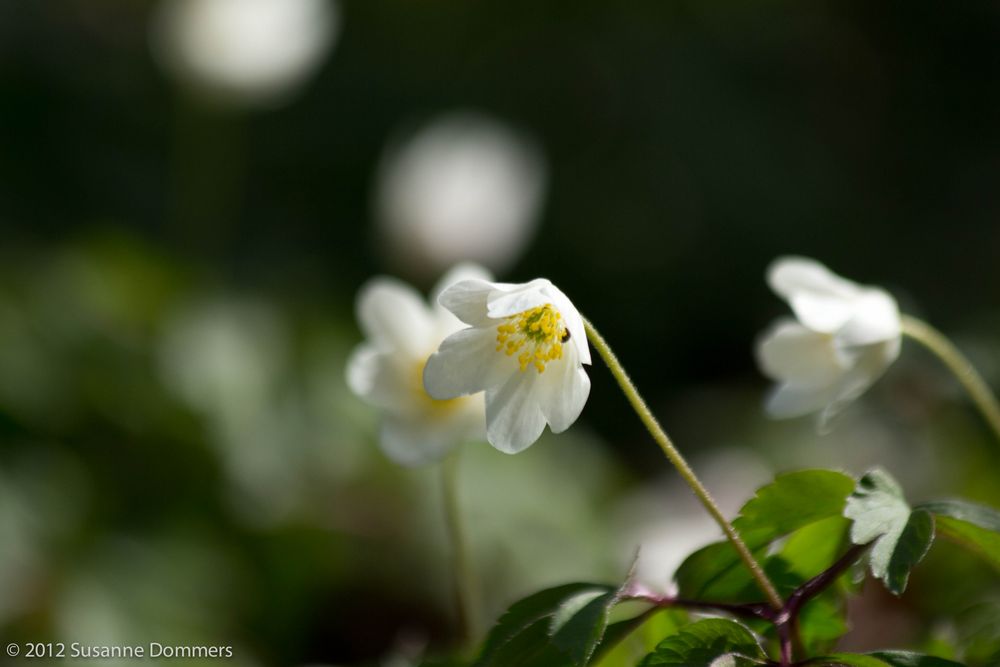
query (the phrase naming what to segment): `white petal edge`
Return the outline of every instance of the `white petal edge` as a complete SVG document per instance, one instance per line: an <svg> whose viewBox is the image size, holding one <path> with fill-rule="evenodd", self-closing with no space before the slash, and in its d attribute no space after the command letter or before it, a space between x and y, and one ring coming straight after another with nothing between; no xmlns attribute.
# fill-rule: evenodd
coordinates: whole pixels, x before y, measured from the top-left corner
<svg viewBox="0 0 1000 667"><path fill-rule="evenodd" d="M855 283L836 275L824 265L813 259L800 256L785 256L775 259L766 270L767 282L774 292L785 299L790 299L794 293L805 292L850 300L857 296L861 288Z"/></svg>
<svg viewBox="0 0 1000 667"><path fill-rule="evenodd" d="M374 406L382 409L397 410L407 405L411 400L407 393L411 390L403 384L398 371L392 363L392 356L379 351L375 346L366 343L357 346L351 354L346 365L345 378L348 386L354 394Z"/></svg>
<svg viewBox="0 0 1000 667"><path fill-rule="evenodd" d="M487 311L490 318L499 319L515 315L550 302L552 297L545 290L553 285L547 279L539 278L524 284L515 285L503 284L494 284L495 289L489 296L487 303Z"/></svg>
<svg viewBox="0 0 1000 667"><path fill-rule="evenodd" d="M475 281L489 283L493 278L491 273L483 267L477 264L469 262L464 262L454 266L443 275L430 293L430 299L432 303L438 303L441 296L446 289L455 284L466 281Z"/></svg>
<svg viewBox="0 0 1000 667"><path fill-rule="evenodd" d="M578 354L580 362L588 365L592 363L588 341L582 316L566 295L554 285L550 284L545 290L552 296L553 304L559 311L570 334L571 340Z"/></svg>
<svg viewBox="0 0 1000 667"><path fill-rule="evenodd" d="M380 277L367 282L359 291L357 302L357 317L363 331L376 347L398 350L416 357L421 356L438 341L433 340L434 328L430 310L420 295L412 287L393 279Z"/></svg>
<svg viewBox="0 0 1000 667"><path fill-rule="evenodd" d="M433 463L441 460L457 445L465 438L464 429L456 428L456 424L438 423L422 420L407 420L392 416L384 416L380 429L379 445L384 454L397 464L410 467Z"/></svg>
<svg viewBox="0 0 1000 667"><path fill-rule="evenodd" d="M489 322L487 311L487 300L490 294L495 288L495 284L485 280L472 279L457 282L443 290L437 300L438 304L452 313L461 321L472 326L482 326Z"/></svg>
<svg viewBox="0 0 1000 667"><path fill-rule="evenodd" d="M837 388L833 386L816 387L786 383L777 386L772 390L765 402L765 410L772 418L781 419L798 417L825 409L836 397Z"/></svg>
<svg viewBox="0 0 1000 667"><path fill-rule="evenodd" d="M756 348L756 357L762 372L771 379L803 385L831 385L847 370L846 359L840 353L831 335L819 333L805 327L791 319L783 318L776 321L759 339Z"/></svg>
<svg viewBox="0 0 1000 667"><path fill-rule="evenodd" d="M894 298L885 291L878 289L867 289L854 303L852 317L838 333L838 338L848 345L865 345L887 341L901 336L901 324L898 306Z"/></svg>
<svg viewBox="0 0 1000 667"><path fill-rule="evenodd" d="M451 335L443 341L437 351L431 355L424 366L423 383L428 394L439 401L479 392L504 381L505 376L518 372L517 363L496 350L496 334L492 328L468 328Z"/></svg>
<svg viewBox="0 0 1000 667"><path fill-rule="evenodd" d="M579 364L575 348L571 348L572 351L566 354L563 359L549 363L539 379L539 397L541 410L553 433L561 433L574 423L581 413L589 396L591 384L588 375Z"/></svg>
<svg viewBox="0 0 1000 667"><path fill-rule="evenodd" d="M515 454L525 449L535 442L543 432L546 422L538 403L538 399L535 394L537 373L525 372L516 372L504 385L488 390L486 396L486 410L487 440L499 451L509 454Z"/></svg>

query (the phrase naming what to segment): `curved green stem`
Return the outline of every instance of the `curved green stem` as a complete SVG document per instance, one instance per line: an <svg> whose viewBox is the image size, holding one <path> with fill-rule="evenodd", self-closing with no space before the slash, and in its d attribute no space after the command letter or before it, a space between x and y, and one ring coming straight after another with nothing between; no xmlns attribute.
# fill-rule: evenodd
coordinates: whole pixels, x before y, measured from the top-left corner
<svg viewBox="0 0 1000 667"><path fill-rule="evenodd" d="M970 362L945 335L927 323L908 315L902 315L901 322L903 334L921 344L937 356L948 368L963 386L997 438L1000 440L1000 405L991 390Z"/></svg>
<svg viewBox="0 0 1000 667"><path fill-rule="evenodd" d="M445 521L452 553L454 595L458 618L464 636L471 644L479 635L480 627L478 618L479 604L479 590L472 568L467 544L465 539L458 495L458 476L461 450L457 450L444 461L441 479Z"/></svg>
<svg viewBox="0 0 1000 667"><path fill-rule="evenodd" d="M642 422L666 456L690 487L708 512L718 524L746 566L771 605L776 609L782 609L784 602L775 587L738 534L722 513L713 498L659 424L613 352L604 339L589 321L584 318L584 323L589 340L605 362Z"/></svg>

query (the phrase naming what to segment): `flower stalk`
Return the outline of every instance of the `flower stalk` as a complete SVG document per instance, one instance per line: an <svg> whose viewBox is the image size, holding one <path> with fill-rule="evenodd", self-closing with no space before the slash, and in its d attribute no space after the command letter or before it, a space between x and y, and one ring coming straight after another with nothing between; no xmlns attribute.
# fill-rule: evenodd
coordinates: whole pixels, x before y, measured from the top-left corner
<svg viewBox="0 0 1000 667"><path fill-rule="evenodd" d="M970 362L945 335L924 321L904 314L901 319L902 333L925 347L940 359L962 385L998 440L1000 440L1000 404L982 377Z"/></svg>
<svg viewBox="0 0 1000 667"><path fill-rule="evenodd" d="M480 627L478 613L480 606L479 588L472 569L468 545L465 536L458 495L458 484L460 460L460 450L457 450L445 459L441 473L443 503L446 527L451 548L454 598L462 636L471 644L479 637Z"/></svg>
<svg viewBox="0 0 1000 667"><path fill-rule="evenodd" d="M721 529L738 554L772 607L777 610L785 605L777 590L729 521L725 518L714 499L657 421L608 344L592 324L585 317L583 320L588 339L603 359L642 422L668 459L674 466Z"/></svg>

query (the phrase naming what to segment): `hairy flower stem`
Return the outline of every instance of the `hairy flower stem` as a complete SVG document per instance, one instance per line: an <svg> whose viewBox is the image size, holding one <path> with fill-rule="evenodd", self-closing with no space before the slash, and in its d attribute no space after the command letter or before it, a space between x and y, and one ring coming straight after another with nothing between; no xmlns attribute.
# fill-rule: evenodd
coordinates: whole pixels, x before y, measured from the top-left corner
<svg viewBox="0 0 1000 667"><path fill-rule="evenodd" d="M583 318L588 339L601 356L641 420L663 452L691 488L711 516L719 525L773 608L780 609L785 605L775 587L738 534L722 513L713 498L659 424L613 352L601 335L587 319Z"/></svg>
<svg viewBox="0 0 1000 667"><path fill-rule="evenodd" d="M944 334L925 322L904 314L901 318L902 333L921 344L937 356L948 368L963 386L999 441L1000 439L1000 404L986 383L970 362Z"/></svg>
<svg viewBox="0 0 1000 667"><path fill-rule="evenodd" d="M478 617L479 603L479 589L471 565L467 543L465 539L458 495L458 478L460 459L460 449L456 449L444 462L441 477L445 521L452 553L454 597L462 635L470 644L474 643L480 632L480 626Z"/></svg>

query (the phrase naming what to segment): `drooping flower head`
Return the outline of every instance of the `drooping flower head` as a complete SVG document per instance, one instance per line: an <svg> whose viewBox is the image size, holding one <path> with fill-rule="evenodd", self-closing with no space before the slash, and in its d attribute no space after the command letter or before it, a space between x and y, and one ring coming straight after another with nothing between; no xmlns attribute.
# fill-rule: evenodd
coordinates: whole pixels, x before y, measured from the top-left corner
<svg viewBox="0 0 1000 667"><path fill-rule="evenodd" d="M777 418L794 417L819 410L822 423L866 390L899 355L901 340L900 316L896 300L882 289L859 285L836 275L814 260L798 257L782 257L772 263L767 272L767 280L772 289L789 303L796 317L777 320L758 342L757 359L763 373L778 383L766 402L767 411Z"/></svg>
<svg viewBox="0 0 1000 667"><path fill-rule="evenodd" d="M376 278L360 289L357 301L357 318L367 340L356 348L347 365L347 382L354 393L382 411L379 440L384 453L395 462L404 465L418 465L440 460L456 445L483 437L483 403L481 398L472 397L437 400L428 395L423 386L424 365L431 354L446 337L463 327L463 323L439 304L428 305L416 291L404 283L387 278ZM447 286L469 278L484 279L490 277L486 271L473 265L460 265L446 275L432 293L432 300Z"/></svg>
<svg viewBox="0 0 1000 667"><path fill-rule="evenodd" d="M484 280L468 280L456 284L442 292L439 302L469 326L447 338L428 361L424 369L424 384L431 397L445 399L485 392L487 438L494 447L506 453L516 453L535 443L547 423L553 432L563 432L577 419L589 395L590 381L581 364L590 364L591 359L582 317L566 296L548 280L537 279L525 284L490 283Z"/></svg>

